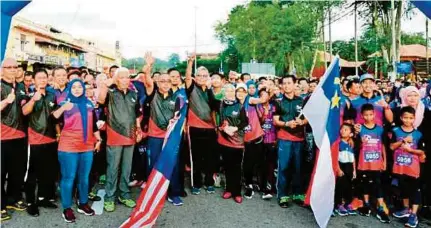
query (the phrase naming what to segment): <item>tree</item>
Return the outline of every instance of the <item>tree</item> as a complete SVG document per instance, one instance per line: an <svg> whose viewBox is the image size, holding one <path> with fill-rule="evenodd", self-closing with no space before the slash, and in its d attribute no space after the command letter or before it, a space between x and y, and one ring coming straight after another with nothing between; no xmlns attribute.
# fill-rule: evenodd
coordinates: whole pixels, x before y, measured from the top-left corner
<svg viewBox="0 0 431 228"><path fill-rule="evenodd" d="M232 10L226 23L219 22L215 29L218 38L232 50L236 49L240 55L241 59L247 62L253 59L259 62L270 62L275 64L278 73L284 73L291 70L295 67L297 71L306 74L311 69L311 64L307 64L312 57L316 46L313 42L316 35L317 22L320 17L321 5L317 2L305 2L293 1L281 4L276 1L271 4L255 3L243 6L237 6ZM294 65L299 62L300 64Z"/></svg>
<svg viewBox="0 0 431 228"><path fill-rule="evenodd" d="M168 64L169 62L170 67L175 67L180 61L180 57L177 53L173 53L169 56L168 60Z"/></svg>

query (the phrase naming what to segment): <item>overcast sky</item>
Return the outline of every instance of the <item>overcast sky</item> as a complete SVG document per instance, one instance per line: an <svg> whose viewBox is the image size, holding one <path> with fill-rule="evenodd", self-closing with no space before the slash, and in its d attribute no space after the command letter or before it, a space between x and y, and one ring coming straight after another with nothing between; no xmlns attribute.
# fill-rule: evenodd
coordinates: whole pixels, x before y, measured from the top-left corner
<svg viewBox="0 0 431 228"><path fill-rule="evenodd" d="M145 51L152 51L155 56L166 59L171 53L178 53L184 58L187 52L194 52L195 6L197 10L197 52L218 52L224 48L214 36L214 27L218 20L225 21L231 8L239 4L244 4L248 0L124 0L114 0L110 1L98 0L34 0L17 14L38 23L49 24L76 37L88 38L101 41L114 46L116 40L120 41L121 50L124 57L134 57L143 56ZM354 36L354 18L352 14L333 23L332 30L332 40L346 40ZM413 32L425 32L425 16L418 10L412 20L402 22L402 31ZM339 11L333 14L343 14L344 10Z"/></svg>

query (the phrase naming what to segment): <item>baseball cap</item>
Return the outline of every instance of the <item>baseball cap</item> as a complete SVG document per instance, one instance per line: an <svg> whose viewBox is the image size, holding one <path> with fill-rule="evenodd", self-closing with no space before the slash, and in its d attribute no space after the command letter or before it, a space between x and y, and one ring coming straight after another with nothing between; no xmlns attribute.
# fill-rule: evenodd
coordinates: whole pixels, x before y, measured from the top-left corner
<svg viewBox="0 0 431 228"><path fill-rule="evenodd" d="M241 89L245 89L243 90L247 91L247 86L243 83L238 83L236 86L235 90Z"/></svg>
<svg viewBox="0 0 431 228"><path fill-rule="evenodd" d="M361 74L360 80L361 84L364 80L370 79L374 81L376 80L374 79L373 75L367 73L362 75Z"/></svg>

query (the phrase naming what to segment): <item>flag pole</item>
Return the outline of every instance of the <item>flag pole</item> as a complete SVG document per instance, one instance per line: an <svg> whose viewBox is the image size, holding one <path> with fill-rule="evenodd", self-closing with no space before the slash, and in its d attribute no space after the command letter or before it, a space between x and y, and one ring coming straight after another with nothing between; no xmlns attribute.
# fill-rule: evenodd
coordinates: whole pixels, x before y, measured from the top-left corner
<svg viewBox="0 0 431 228"><path fill-rule="evenodd" d="M396 78L397 74L396 60L397 56L396 49L396 36L395 31L396 33L395 26L396 15L395 8L395 4L394 0L391 0L392 21L392 45L393 59L392 57L393 73L391 79L392 82L394 82Z"/></svg>
<svg viewBox="0 0 431 228"><path fill-rule="evenodd" d="M329 14L329 18L328 16L329 22L329 41L330 57L330 62L332 62L332 38L331 34L332 36L331 27L332 27L331 22L331 6L329 6L328 10Z"/></svg>
<svg viewBox="0 0 431 228"><path fill-rule="evenodd" d="M194 51L196 55L197 53L197 26L197 6L193 7L195 8L195 27L194 29L195 35L194 39L195 37L194 49L195 49ZM197 58L196 56L194 63L195 74L197 74Z"/></svg>

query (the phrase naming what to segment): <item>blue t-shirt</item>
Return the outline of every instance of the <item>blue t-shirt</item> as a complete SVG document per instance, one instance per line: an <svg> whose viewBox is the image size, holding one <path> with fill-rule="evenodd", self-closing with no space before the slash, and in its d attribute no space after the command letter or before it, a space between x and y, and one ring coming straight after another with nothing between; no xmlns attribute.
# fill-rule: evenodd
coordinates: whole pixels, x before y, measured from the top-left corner
<svg viewBox="0 0 431 228"><path fill-rule="evenodd" d="M352 108L356 110L356 114L355 123L359 124L363 124L364 123L364 119L362 117L361 113L361 109L363 105L368 103L373 105L374 106L375 116L375 123L379 126L383 126L383 124L384 112L383 107L378 104L381 99L382 101L382 96L374 96L374 94L371 98L367 98L362 95L361 95L356 98L352 100L351 99L351 104Z"/></svg>
<svg viewBox="0 0 431 228"><path fill-rule="evenodd" d="M341 139L339 146L339 156L338 161L341 163L353 163L354 161L355 156L354 155L354 151L352 147L346 142L342 140Z"/></svg>

